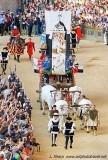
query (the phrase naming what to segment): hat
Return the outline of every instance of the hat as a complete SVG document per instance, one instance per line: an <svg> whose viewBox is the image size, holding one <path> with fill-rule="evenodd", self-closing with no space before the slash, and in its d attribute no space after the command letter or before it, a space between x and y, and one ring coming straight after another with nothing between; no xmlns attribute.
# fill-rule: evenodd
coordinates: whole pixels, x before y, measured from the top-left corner
<svg viewBox="0 0 108 160"><path fill-rule="evenodd" d="M12 27L15 29L18 27L16 26Z"/></svg>
<svg viewBox="0 0 108 160"><path fill-rule="evenodd" d="M52 108L54 107L58 107L55 105L53 105Z"/></svg>
<svg viewBox="0 0 108 160"><path fill-rule="evenodd" d="M59 114L58 113L54 113L53 116L59 116Z"/></svg>
<svg viewBox="0 0 108 160"><path fill-rule="evenodd" d="M75 56L76 58L76 55L74 54L72 54L73 58Z"/></svg>
<svg viewBox="0 0 108 160"><path fill-rule="evenodd" d="M66 120L72 120L72 118L71 117L67 117Z"/></svg>
<svg viewBox="0 0 108 160"><path fill-rule="evenodd" d="M4 47L3 50L5 49L8 50L8 47Z"/></svg>

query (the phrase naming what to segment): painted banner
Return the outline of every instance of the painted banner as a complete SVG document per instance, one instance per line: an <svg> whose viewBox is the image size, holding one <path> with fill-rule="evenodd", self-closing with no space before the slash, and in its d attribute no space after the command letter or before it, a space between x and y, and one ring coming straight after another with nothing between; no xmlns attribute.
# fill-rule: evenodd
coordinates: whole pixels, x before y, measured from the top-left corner
<svg viewBox="0 0 108 160"><path fill-rule="evenodd" d="M46 27L46 34L51 34L51 32L56 31L56 30L55 26L59 23L57 22L61 22L66 28L67 34L70 34L71 18L71 11L45 11L45 15Z"/></svg>
<svg viewBox="0 0 108 160"><path fill-rule="evenodd" d="M66 58L65 60L66 54L66 43L65 36L65 32L53 32L52 39L52 74L57 75L65 75L65 68Z"/></svg>

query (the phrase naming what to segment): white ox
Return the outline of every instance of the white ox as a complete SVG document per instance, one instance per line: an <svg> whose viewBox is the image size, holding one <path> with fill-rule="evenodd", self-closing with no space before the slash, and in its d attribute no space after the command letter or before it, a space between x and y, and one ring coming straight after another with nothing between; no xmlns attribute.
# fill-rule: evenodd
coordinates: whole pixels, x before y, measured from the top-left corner
<svg viewBox="0 0 108 160"><path fill-rule="evenodd" d="M48 105L50 111L51 110L53 105L55 104L57 106L57 110L59 111L60 116L66 115L68 110L68 103L64 100L60 100L62 99L62 95L60 91L56 91L56 90L57 89L52 86L48 84L48 85L43 86L41 92L41 97L42 103L43 113L45 113L45 101Z"/></svg>
<svg viewBox="0 0 108 160"><path fill-rule="evenodd" d="M72 105L73 105L77 104L77 102L80 97L82 93L82 91L81 87L75 86L74 87L70 87L69 89L70 95L72 99ZM73 112L74 116L74 120L76 120L76 116L77 108L76 107L72 107Z"/></svg>
<svg viewBox="0 0 108 160"><path fill-rule="evenodd" d="M83 100L79 100L81 101L77 104L81 107L78 107L78 117L79 115L81 129L84 129L85 125L87 128L87 130L85 131L89 132L89 127L87 121L88 121L89 111L91 107L92 105L93 107L93 105L90 100L86 99L81 99Z"/></svg>

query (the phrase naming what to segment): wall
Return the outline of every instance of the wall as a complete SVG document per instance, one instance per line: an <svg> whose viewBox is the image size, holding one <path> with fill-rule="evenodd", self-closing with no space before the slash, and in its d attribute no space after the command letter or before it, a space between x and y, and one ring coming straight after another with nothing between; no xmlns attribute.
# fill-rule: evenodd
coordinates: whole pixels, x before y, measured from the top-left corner
<svg viewBox="0 0 108 160"><path fill-rule="evenodd" d="M94 27L90 27L86 25L83 25L82 29L83 33L83 36L85 39L97 42L103 42L104 41L103 30L104 29Z"/></svg>
<svg viewBox="0 0 108 160"><path fill-rule="evenodd" d="M16 8L21 2L21 0L0 0L0 14L1 12L1 11L5 11L10 10L14 13L15 13ZM19 3L19 4L18 5L18 3Z"/></svg>

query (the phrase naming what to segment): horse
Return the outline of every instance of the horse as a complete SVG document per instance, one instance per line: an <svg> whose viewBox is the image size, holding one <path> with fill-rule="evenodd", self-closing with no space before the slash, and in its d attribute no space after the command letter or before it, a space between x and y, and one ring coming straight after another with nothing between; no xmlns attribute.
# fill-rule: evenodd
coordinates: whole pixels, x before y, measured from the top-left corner
<svg viewBox="0 0 108 160"><path fill-rule="evenodd" d="M14 60L18 60L16 61L20 62L19 57L20 59L20 55L24 54L25 44L25 39L18 37L16 37L13 44L13 48L11 45L13 51L12 52L14 55Z"/></svg>

